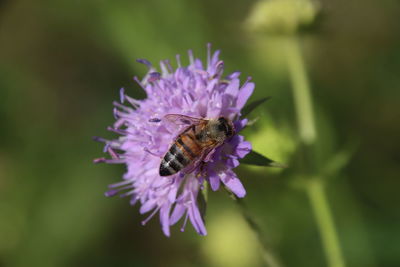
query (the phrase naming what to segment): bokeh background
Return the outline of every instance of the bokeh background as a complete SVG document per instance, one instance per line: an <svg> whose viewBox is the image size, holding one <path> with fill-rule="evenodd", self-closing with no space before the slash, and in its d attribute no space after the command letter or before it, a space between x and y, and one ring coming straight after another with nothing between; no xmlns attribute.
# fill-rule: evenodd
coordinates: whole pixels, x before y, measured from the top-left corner
<svg viewBox="0 0 400 267"><path fill-rule="evenodd" d="M253 100L268 96L273 98L251 114L259 119L255 125L246 130L245 135L262 154L289 165L287 170L240 166L238 172L248 192L245 199L249 212L260 226L270 247L285 266L327 266L317 225L306 194L296 181L298 138L294 105L285 54L280 37L260 35L248 30L245 25L255 1L226 0L222 1L174 1L38 0L6 0L0 2L0 266L263 266L259 245L235 204L223 191L210 193L207 217L208 237L198 236L189 225L183 234L176 225L169 239L163 235L156 217L144 227L139 223L146 217L139 214L137 206L130 207L127 199L108 199L103 196L108 184L119 181L125 166L92 164L92 158L102 157L102 146L91 140L92 136L116 137L105 128L113 123L112 101L119 98L119 88L124 87L130 96L141 98L145 95L132 80L133 75L144 76L146 68L134 60L144 58L154 62L181 54L184 59L188 49L193 49L196 56L205 59L207 42L211 42L215 49L221 49L227 73L241 69L243 77L252 76L256 89ZM329 176L326 191L347 266L400 266L400 141L400 23L400 2L392 0L324 1L320 2L321 11L313 26L301 36L301 46L313 94L321 158L328 162L338 154L343 164Z"/></svg>

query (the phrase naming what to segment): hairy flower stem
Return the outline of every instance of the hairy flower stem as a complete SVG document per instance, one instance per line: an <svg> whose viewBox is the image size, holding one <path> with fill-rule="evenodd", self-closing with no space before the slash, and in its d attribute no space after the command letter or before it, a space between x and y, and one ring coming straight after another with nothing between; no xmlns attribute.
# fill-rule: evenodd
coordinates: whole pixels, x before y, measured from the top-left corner
<svg viewBox="0 0 400 267"><path fill-rule="evenodd" d="M242 214L245 220L252 231L253 231L257 238L260 245L260 247L262 251L262 257L266 266L273 267L280 267L281 265L278 260L274 255L268 245L260 228L258 225L249 213L247 208L243 200L243 199L238 198L235 196L233 196L236 201L235 201L239 207Z"/></svg>
<svg viewBox="0 0 400 267"><path fill-rule="evenodd" d="M312 159L313 150L317 136L311 95L311 91L305 68L298 38L295 36L289 36L286 42L286 52L288 63L288 68L292 84L296 112L300 139L305 158L305 172L307 176L315 174L315 167L313 157ZM345 266L345 262L341 250L336 229L332 217L330 208L328 204L326 193L324 190L322 177L318 176L305 184L306 192L312 207L321 237L328 265L332 267L341 267Z"/></svg>

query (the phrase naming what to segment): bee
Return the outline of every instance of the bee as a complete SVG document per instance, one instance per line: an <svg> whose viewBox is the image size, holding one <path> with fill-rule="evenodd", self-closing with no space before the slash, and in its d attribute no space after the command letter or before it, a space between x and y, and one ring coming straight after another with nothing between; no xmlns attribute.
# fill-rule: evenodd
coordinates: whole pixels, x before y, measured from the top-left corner
<svg viewBox="0 0 400 267"><path fill-rule="evenodd" d="M178 125L189 125L177 136L162 160L160 165L159 172L160 176L170 176L185 169L185 173L190 173L204 161L212 150L222 145L228 139L233 136L235 130L232 121L224 117L220 117L216 119L202 119L176 114L169 114L164 117L170 121Z"/></svg>

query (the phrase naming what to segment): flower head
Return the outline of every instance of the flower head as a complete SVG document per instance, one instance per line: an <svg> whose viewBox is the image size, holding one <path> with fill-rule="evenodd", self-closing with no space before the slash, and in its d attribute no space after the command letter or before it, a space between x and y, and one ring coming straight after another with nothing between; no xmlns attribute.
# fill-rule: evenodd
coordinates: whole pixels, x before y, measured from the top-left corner
<svg viewBox="0 0 400 267"><path fill-rule="evenodd" d="M160 73L148 60L137 60L147 66L149 70L142 80L134 79L148 95L144 100L136 100L125 94L124 89L120 90L120 102L114 102L114 113L116 121L110 129L121 136L114 140L97 139L105 143L104 151L109 153L112 158L98 158L94 162L119 163L126 164L127 170L123 177L123 181L109 186L110 190L105 193L106 196L128 196L132 205L140 201L140 214L151 212L143 224L159 212L162 229L165 235L170 236L170 227L184 217L183 230L188 219L200 235L207 235L203 218L199 208L198 195L207 181L214 192L221 187L221 183L238 197L244 197L246 192L241 182L232 169L239 165L239 159L244 157L251 149L251 143L244 141L244 137L237 134L246 124L248 120L240 118L241 110L254 90L254 83L247 81L241 86L239 79L240 72L235 72L223 77L224 62L219 59L219 50L212 55L209 44L206 65L204 66L201 60L195 58L189 50L190 65L182 66L179 55L176 59L178 68L174 69L168 61L160 61ZM223 117L232 121L235 129L235 134L223 143L211 150L201 164L195 164L190 171L181 171L169 176L160 176L159 172L161 161L177 137L187 126L171 125L162 118L169 114L178 114L203 119L212 119Z"/></svg>

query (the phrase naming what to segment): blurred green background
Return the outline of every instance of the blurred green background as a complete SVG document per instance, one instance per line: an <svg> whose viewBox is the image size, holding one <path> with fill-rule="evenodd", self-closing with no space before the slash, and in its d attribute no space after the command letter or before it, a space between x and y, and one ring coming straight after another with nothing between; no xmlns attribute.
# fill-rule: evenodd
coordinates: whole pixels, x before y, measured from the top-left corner
<svg viewBox="0 0 400 267"><path fill-rule="evenodd" d="M142 1L68 0L51 1L7 0L0 3L0 266L262 266L261 254L255 236L249 229L232 200L223 192L210 193L207 217L208 237L197 236L190 225L183 234L176 225L170 238L163 236L157 217L144 227L140 223L145 217L138 214L138 206L130 207L127 199L108 199L103 196L108 184L119 181L125 166L93 165L91 159L102 156L102 146L90 139L96 135L113 138L113 134L106 131L106 126L113 124L112 101L119 98L119 87L125 87L129 95L140 98L145 95L132 80L133 75L144 76L146 68L134 61L138 58L145 58L155 63L162 59L173 59L180 53L185 63L187 49L193 49L196 56L205 59L207 42L221 50L227 73L241 69L243 80L251 75L257 87L252 100L271 95L271 100L251 114L260 120L244 133L258 151L290 166L287 170L241 167L237 170L248 192L245 200L250 212L260 226L270 246L285 266L327 266L317 226L307 197L294 178L301 161L296 160L298 141L295 110L281 37L262 36L248 31L244 25L255 1L183 1ZM317 23L300 39L313 93L319 142L317 147L319 155L328 162L335 154L347 159L343 167L330 174L326 189L347 266L400 266L400 178L400 30L399 25L400 5L399 1L345 0L329 1L323 0Z"/></svg>

